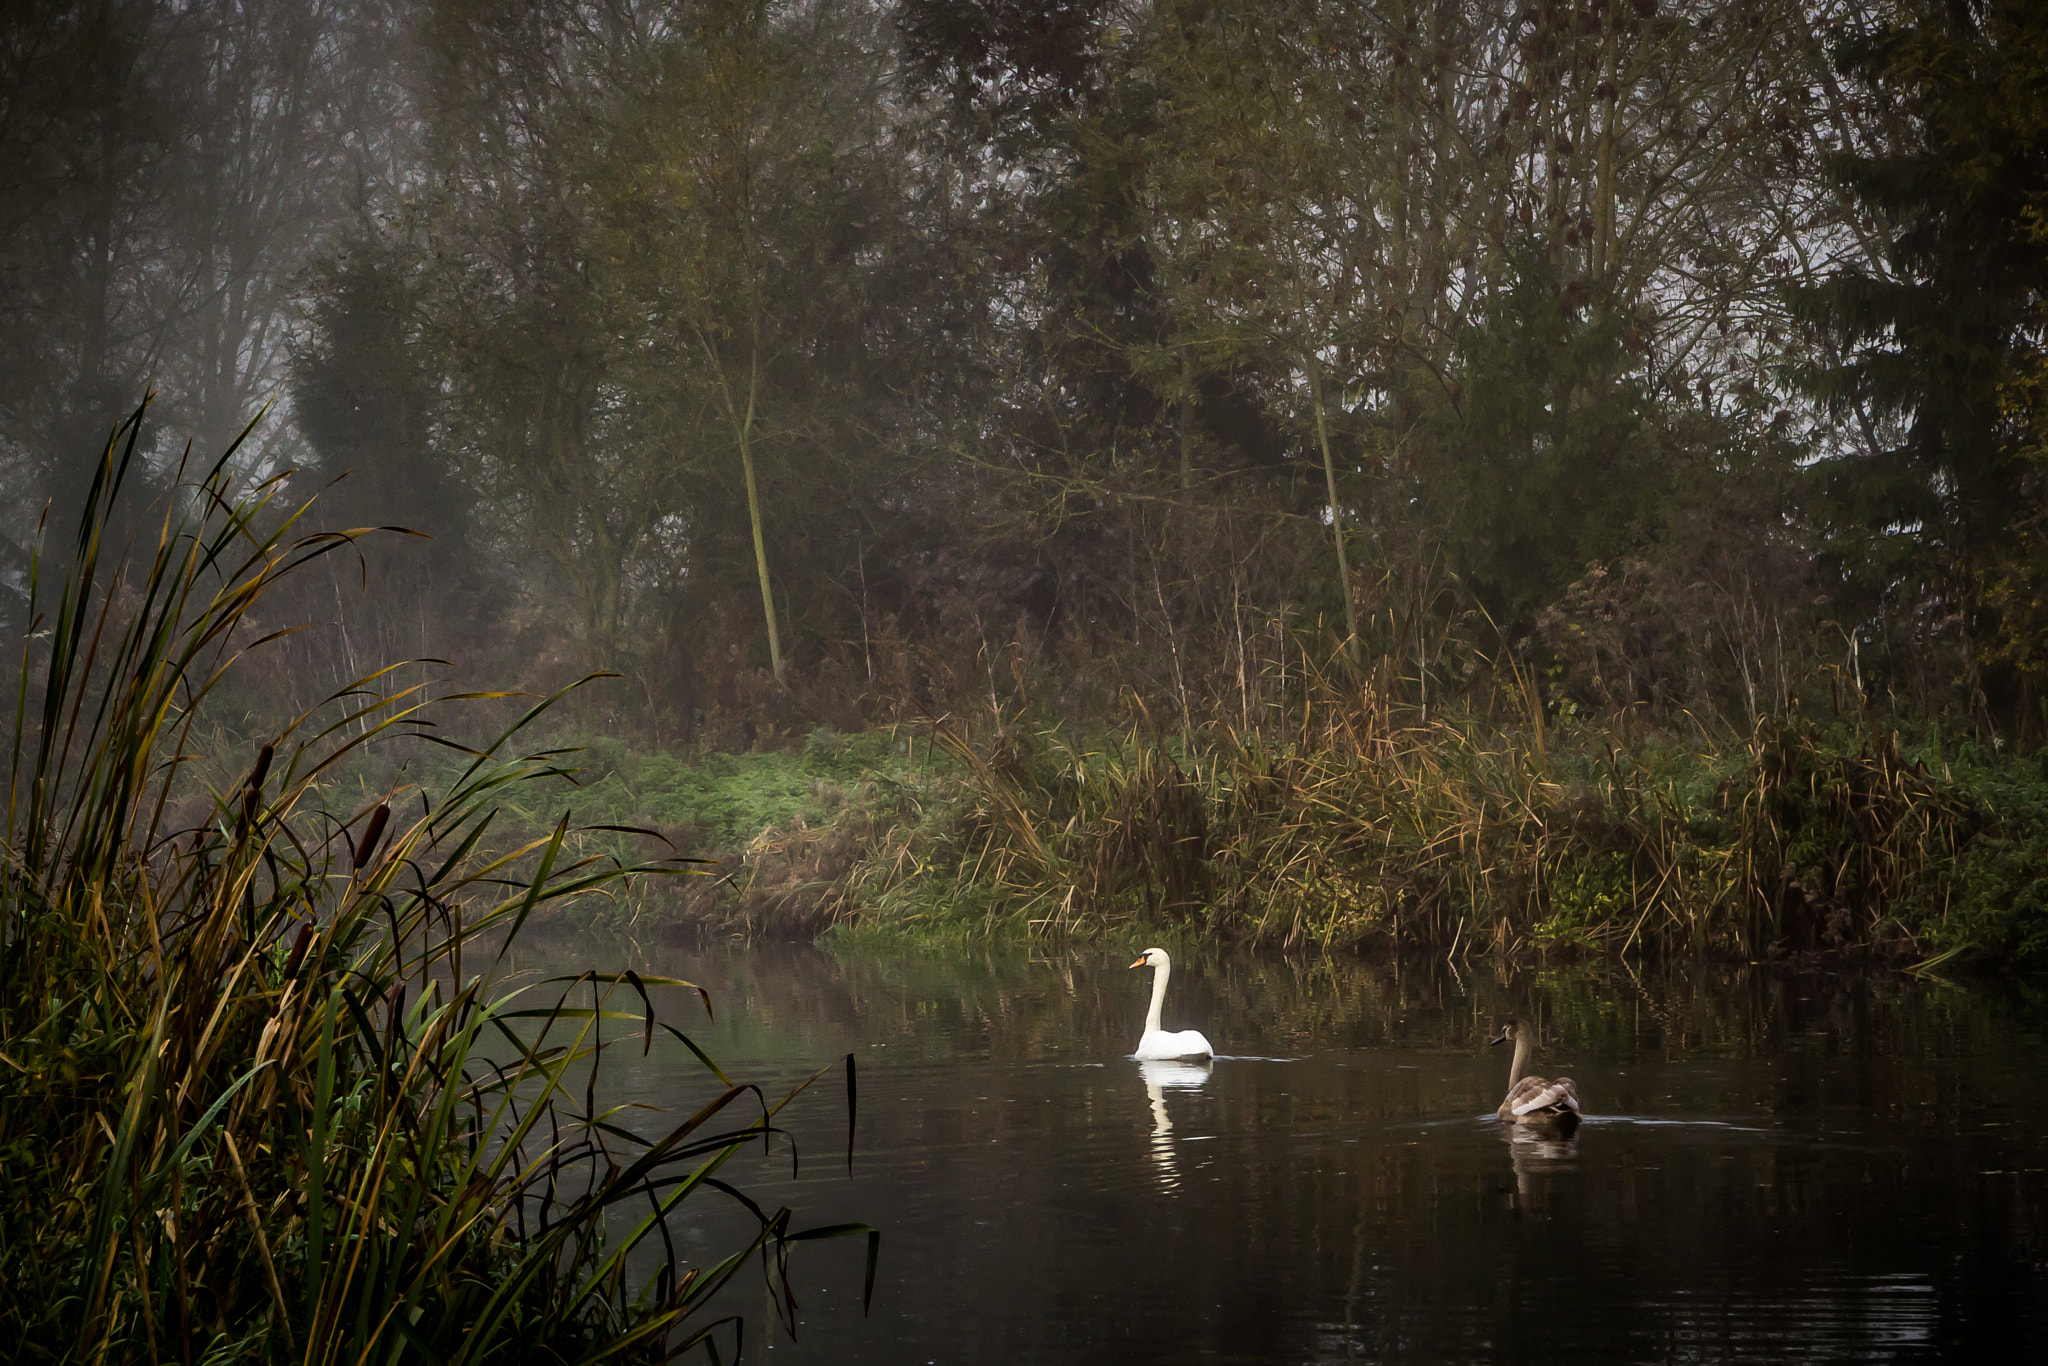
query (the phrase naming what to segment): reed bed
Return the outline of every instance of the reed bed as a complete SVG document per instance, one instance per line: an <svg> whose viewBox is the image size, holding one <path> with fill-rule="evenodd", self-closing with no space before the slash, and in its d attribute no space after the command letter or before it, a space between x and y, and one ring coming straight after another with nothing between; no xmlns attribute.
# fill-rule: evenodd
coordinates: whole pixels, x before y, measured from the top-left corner
<svg viewBox="0 0 2048 1366"><path fill-rule="evenodd" d="M349 812L325 809L320 779L354 750L410 732L427 737L447 704L372 674L282 729L225 791L196 781L195 727L211 693L267 637L258 610L271 586L358 533L303 534L275 504L277 481L240 491L230 457L181 475L147 553L125 557L111 544L116 510L138 467L139 410L105 451L63 578L22 652L0 860L0 1336L13 1360L350 1363L659 1360L701 1345L718 1361L738 1347L742 1325L707 1310L718 1289L750 1265L765 1268L777 1312L793 1313L785 1262L795 1245L820 1238L867 1238L871 1288L877 1235L863 1224L804 1229L720 1179L720 1168L747 1142L770 1142L790 1100L732 1080L655 1006L696 999L690 984L621 970L520 986L493 977L499 954L532 915L681 865L585 855L566 815L541 837L493 845L496 804L515 788L565 772L560 754L519 750L521 730L555 700L541 699L488 742L464 749L458 774L435 791L395 789ZM705 1069L704 1103L686 1116L631 1114L603 1103L598 1078L609 1049L689 1049ZM685 1262L668 1238L667 1221L686 1200L737 1200L755 1231L711 1264Z"/></svg>
<svg viewBox="0 0 2048 1366"><path fill-rule="evenodd" d="M1863 707L1823 722L1791 711L1714 744L1647 735L1641 725L1556 724L1519 677L1500 708L1424 717L1375 691L1368 676L1310 680L1284 728L1211 727L1168 736L1140 727L1078 740L1065 726L1001 716L978 737L942 726L933 735L957 787L951 829L908 828L847 879L846 920L867 926L942 922L944 901L971 908L985 928L1090 935L1143 926L1277 946L1414 948L1438 953L1682 955L1753 959L1819 952L1869 952L1922 959L1962 954L2024 964L2048 959L2048 907L2037 889L2048 866L2048 775L2029 760L1986 761L1964 779L1948 771L1937 739L1917 753Z"/></svg>

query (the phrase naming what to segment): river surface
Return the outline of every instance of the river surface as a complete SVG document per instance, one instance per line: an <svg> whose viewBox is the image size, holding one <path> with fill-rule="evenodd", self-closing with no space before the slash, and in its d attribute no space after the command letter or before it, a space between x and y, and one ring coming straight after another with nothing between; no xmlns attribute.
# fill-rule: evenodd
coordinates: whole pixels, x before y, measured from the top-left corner
<svg viewBox="0 0 2048 1366"><path fill-rule="evenodd" d="M872 1312L860 1312L861 1244L806 1244L793 1258L797 1331L771 1325L758 1270L733 1283L723 1308L748 1314L748 1360L793 1363L2010 1361L2048 1344L2048 1004L2022 987L1969 987L1899 975L1691 965L1629 971L1183 954L1166 1003L1167 1028L1200 1027L1225 1056L1208 1069L1131 1061L1151 984L1126 951L862 951L553 937L516 951L527 969L633 967L687 978L712 992L716 1022L677 990L657 1003L733 1075L777 1090L838 1064L783 1113L803 1162L750 1152L723 1172L764 1204L792 1206L797 1227L865 1219L885 1234ZM1485 1046L1495 1019L1519 1012L1544 1038L1533 1071L1575 1078L1588 1118L1569 1143L1512 1134L1491 1117L1507 1082L1508 1049ZM681 1045L613 1050L604 1094L686 1113L718 1089ZM682 1256L710 1263L746 1229L744 1213L707 1195L671 1223ZM859 1074L858 1144L848 1177L843 1057L853 1054Z"/></svg>

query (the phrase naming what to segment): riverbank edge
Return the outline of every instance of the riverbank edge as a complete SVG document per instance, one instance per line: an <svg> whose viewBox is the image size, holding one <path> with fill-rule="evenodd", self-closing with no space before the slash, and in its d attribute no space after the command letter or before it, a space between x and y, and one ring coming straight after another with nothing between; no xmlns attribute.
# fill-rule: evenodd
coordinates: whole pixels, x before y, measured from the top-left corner
<svg viewBox="0 0 2048 1366"><path fill-rule="evenodd" d="M1992 970L2048 967L2048 777L2040 760L1871 723L1785 717L1717 742L1612 724L1499 725L1484 718L1372 725L1333 712L1314 733L1159 736L1007 720L971 736L931 726L811 734L798 749L680 756L603 740L586 748L577 817L592 824L633 824L659 833L679 853L704 857L712 876L680 879L601 913L640 925L693 924L718 933L790 938L1097 939L1169 931L1195 942L1561 959L1678 955L1737 961L1969 962Z"/></svg>

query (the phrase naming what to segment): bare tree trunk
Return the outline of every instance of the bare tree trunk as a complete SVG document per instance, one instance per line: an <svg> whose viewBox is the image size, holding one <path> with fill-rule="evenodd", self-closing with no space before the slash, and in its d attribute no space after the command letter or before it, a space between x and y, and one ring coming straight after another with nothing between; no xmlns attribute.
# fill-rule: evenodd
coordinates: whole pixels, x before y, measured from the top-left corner
<svg viewBox="0 0 2048 1366"><path fill-rule="evenodd" d="M1192 452L1195 397L1192 359L1184 352L1181 358L1181 386L1178 441L1180 491L1184 497L1192 495L1194 482Z"/></svg>
<svg viewBox="0 0 2048 1366"><path fill-rule="evenodd" d="M785 664L780 642L777 614L765 547L765 539L752 448L752 438L759 382L759 356L757 347L750 352L748 399L743 419L736 425L742 463L757 573L762 601L773 676L778 686L787 687Z"/></svg>
<svg viewBox="0 0 2048 1366"><path fill-rule="evenodd" d="M1333 455L1324 402L1323 383L1319 364L1313 356L1307 356L1306 362L1316 420L1317 434L1324 466L1346 633L1345 655L1355 666L1358 662L1359 632L1350 579L1341 508L1338 496Z"/></svg>
<svg viewBox="0 0 2048 1366"><path fill-rule="evenodd" d="M765 546L765 536L754 460L753 439L760 383L760 353L757 318L756 330L748 352L748 390L743 412L735 401L726 371L707 333L701 328L696 329L699 342L709 360L741 457L757 576L761 595L773 676L778 686L787 687L786 668L779 635L778 620Z"/></svg>
<svg viewBox="0 0 2048 1366"><path fill-rule="evenodd" d="M787 686L785 666L780 643L776 609L765 549L764 533L750 440L742 438L741 452L757 573L762 601L773 676L779 686Z"/></svg>

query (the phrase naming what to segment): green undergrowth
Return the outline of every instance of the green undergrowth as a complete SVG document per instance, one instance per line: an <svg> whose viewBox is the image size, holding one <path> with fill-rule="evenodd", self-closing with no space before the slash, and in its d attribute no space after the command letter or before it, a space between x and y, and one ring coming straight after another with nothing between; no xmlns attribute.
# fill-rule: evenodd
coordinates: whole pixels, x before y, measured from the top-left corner
<svg viewBox="0 0 2048 1366"><path fill-rule="evenodd" d="M721 927L782 934L818 933L846 917L842 882L881 832L921 833L927 811L942 823L959 791L955 764L925 740L895 728L848 735L820 728L795 747L744 752L653 750L613 738L558 731L535 747L549 755L555 781L504 794L490 838L491 846L512 846L547 834L566 810L574 822L567 844L578 854L630 862L659 856L683 860L693 876L616 886L578 906L578 917L615 921L682 918ZM462 770L464 754L416 735L395 732L338 765L322 782L328 802L372 802L391 791L434 788Z"/></svg>
<svg viewBox="0 0 2048 1366"><path fill-rule="evenodd" d="M614 738L558 733L541 746L553 753L562 772L561 783L507 800L501 813L509 835L524 835L551 825L565 806L582 822L629 824L665 838L681 854L719 859L740 853L753 838L770 827L825 823L848 799L851 789L871 773L890 773L909 767L900 743L884 731L849 737L823 729L808 736L802 748L744 753L678 753L640 748ZM357 800L370 799L394 785L434 785L466 764L464 755L402 733L337 771L327 782L329 791ZM624 831L618 831L617 849L635 848Z"/></svg>
<svg viewBox="0 0 2048 1366"><path fill-rule="evenodd" d="M1405 722L1330 698L1320 729L1279 738L1234 732L1163 738L1010 721L978 735L814 734L799 752L683 759L592 747L582 801L591 819L664 827L724 861L715 884L651 909L745 932L945 944L980 936L1179 935L1202 941L1558 956L1687 954L1745 958L1859 952L1920 961L1952 956L2026 968L2048 963L2048 764L1853 718L1777 717L1714 744L1576 720L1568 726L1501 725L1485 718Z"/></svg>
<svg viewBox="0 0 2048 1366"><path fill-rule="evenodd" d="M969 734L926 726L809 735L798 747L737 754L652 752L611 737L551 744L561 784L509 796L494 839L534 839L567 807L580 827L573 849L620 860L681 855L700 873L577 911L584 918L680 919L743 934L950 943L973 937L1183 933L1203 941L1555 956L1676 953L1737 958L1863 952L1919 961L1948 956L2031 968L2048 962L2048 762L1855 713L1824 719L1793 713L1711 739L1577 714L1409 718L1327 686L1305 709L1315 724L1166 736L1007 718ZM359 805L403 782L431 783L457 770L461 755L403 737L328 780Z"/></svg>

